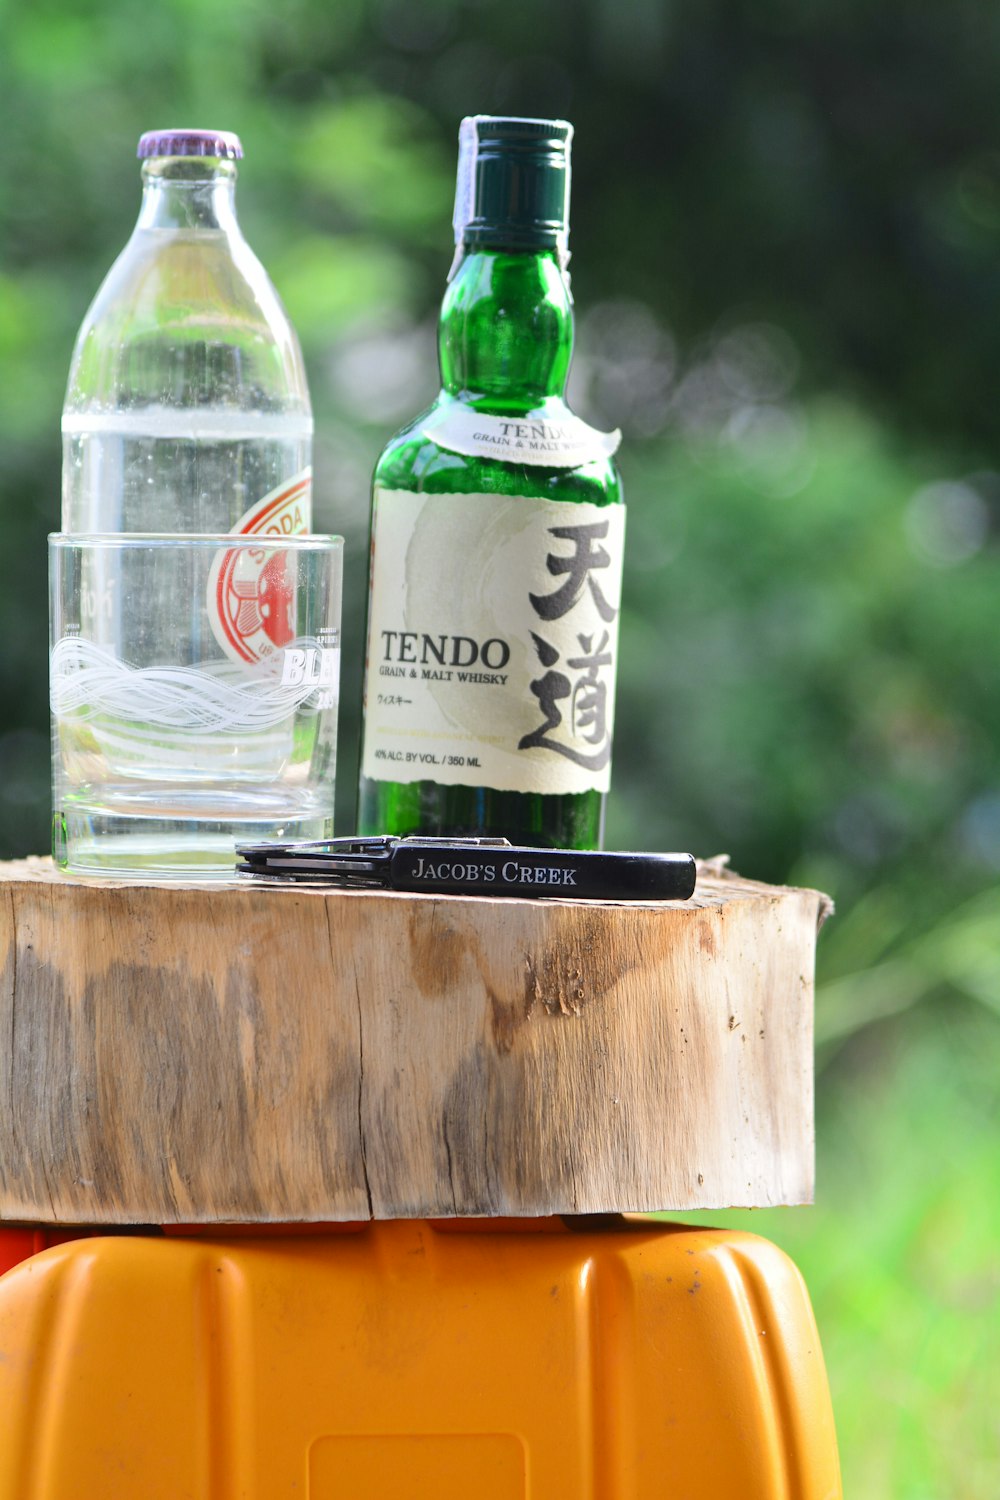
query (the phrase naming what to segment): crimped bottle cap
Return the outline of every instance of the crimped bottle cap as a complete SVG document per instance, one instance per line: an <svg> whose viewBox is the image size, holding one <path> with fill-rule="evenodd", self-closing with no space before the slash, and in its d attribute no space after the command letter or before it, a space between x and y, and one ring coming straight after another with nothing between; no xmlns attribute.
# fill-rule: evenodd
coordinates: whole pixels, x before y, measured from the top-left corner
<svg viewBox="0 0 1000 1500"><path fill-rule="evenodd" d="M238 136L232 132L198 129L174 129L148 131L140 136L136 155L141 159L156 157L209 157L235 160L243 158L243 149Z"/></svg>

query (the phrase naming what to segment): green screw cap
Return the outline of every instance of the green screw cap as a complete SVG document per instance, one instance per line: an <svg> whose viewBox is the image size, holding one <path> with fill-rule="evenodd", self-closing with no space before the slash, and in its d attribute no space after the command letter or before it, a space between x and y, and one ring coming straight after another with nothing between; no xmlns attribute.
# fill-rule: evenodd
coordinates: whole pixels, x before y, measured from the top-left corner
<svg viewBox="0 0 1000 1500"><path fill-rule="evenodd" d="M571 124L567 121L482 115L464 118L460 128L454 224L456 244L519 248L557 248L563 261L568 260Z"/></svg>

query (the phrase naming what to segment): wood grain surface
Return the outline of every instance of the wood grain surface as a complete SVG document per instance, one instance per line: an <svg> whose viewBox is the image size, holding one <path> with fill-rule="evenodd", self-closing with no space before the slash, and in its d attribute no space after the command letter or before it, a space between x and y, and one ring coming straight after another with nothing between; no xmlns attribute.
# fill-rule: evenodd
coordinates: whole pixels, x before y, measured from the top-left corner
<svg viewBox="0 0 1000 1500"><path fill-rule="evenodd" d="M829 903L817 892L763 886L703 866L695 899L685 903L610 903L430 896L288 887L162 885L67 879L41 858L0 865L0 1221L87 1224L333 1221L417 1216L542 1215L810 1202L813 1185L812 1003L815 937Z"/></svg>

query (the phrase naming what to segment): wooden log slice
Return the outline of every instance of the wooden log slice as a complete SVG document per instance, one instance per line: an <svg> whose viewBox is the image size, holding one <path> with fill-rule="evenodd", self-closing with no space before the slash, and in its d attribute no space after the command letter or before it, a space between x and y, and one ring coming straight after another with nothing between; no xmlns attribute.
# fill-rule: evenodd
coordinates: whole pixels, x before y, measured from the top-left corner
<svg viewBox="0 0 1000 1500"><path fill-rule="evenodd" d="M770 887L702 867L696 897L687 903L611 903L432 896L290 887L164 885L71 879L37 858L0 865L0 1219L15 1222L91 1224L333 1221L420 1216L539 1215L802 1203L813 1190L812 1000L815 936L829 903L818 892Z"/></svg>

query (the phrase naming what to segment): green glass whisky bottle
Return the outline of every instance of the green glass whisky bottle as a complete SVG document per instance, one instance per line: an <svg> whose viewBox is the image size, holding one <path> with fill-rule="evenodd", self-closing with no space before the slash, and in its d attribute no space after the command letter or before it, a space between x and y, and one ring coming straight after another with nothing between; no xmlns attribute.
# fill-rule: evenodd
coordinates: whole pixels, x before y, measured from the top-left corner
<svg viewBox="0 0 1000 1500"><path fill-rule="evenodd" d="M358 826L359 833L505 836L513 842L559 848L599 848L610 772L624 521L621 486L612 457L620 435L597 432L570 412L564 396L573 343L572 304L567 273L570 125L563 121L476 116L462 121L455 216L456 255L439 319L440 394L431 407L389 442L374 472L367 658Z"/></svg>

